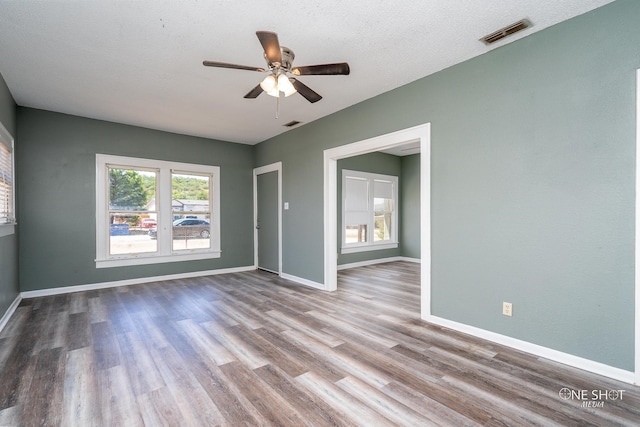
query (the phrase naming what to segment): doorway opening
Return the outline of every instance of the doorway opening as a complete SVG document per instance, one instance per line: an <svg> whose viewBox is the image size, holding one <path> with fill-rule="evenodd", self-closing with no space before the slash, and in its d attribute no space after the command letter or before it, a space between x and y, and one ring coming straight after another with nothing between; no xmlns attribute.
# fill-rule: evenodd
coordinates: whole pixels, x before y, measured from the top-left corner
<svg viewBox="0 0 640 427"><path fill-rule="evenodd" d="M337 264L338 252L337 231L337 160L377 151L385 150L410 143L420 143L420 207L421 289L421 317L425 320L430 314L430 273L431 269L430 260L430 159L430 122L418 126L352 143L324 151L324 289L328 291L337 291Z"/></svg>

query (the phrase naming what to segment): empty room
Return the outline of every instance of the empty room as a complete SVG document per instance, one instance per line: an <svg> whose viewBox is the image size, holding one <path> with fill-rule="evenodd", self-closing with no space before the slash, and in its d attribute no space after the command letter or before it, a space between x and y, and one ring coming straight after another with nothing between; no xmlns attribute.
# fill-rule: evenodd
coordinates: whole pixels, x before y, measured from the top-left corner
<svg viewBox="0 0 640 427"><path fill-rule="evenodd" d="M234 426L239 425L322 426L599 426L640 424L640 156L640 2L633 0L504 0L373 2L251 1L33 1L0 1L0 426Z"/></svg>

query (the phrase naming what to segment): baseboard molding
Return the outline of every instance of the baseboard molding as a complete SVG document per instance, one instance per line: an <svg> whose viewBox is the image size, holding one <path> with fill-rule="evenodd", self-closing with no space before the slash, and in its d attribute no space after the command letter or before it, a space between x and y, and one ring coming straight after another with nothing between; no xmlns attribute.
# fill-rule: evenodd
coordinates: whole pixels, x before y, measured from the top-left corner
<svg viewBox="0 0 640 427"><path fill-rule="evenodd" d="M385 263L399 261L404 261L408 262L421 263L421 259L405 257L397 256L399 257L392 257L376 259L352 263L338 265L337 268L339 270L343 270L353 268Z"/></svg>
<svg viewBox="0 0 640 427"><path fill-rule="evenodd" d="M22 299L22 298L21 294L18 294L12 303L8 308L0 320L0 332L3 332L2 331L8 322L11 317L14 313L19 305Z"/></svg>
<svg viewBox="0 0 640 427"><path fill-rule="evenodd" d="M77 292L101 289L124 286L161 281L190 278L232 273L251 271L255 270L255 266L248 266L244 267L239 267L222 269L199 271L160 276L146 277L116 281L91 284L79 285L22 292L22 298L31 298L56 295Z"/></svg>
<svg viewBox="0 0 640 427"><path fill-rule="evenodd" d="M295 282L306 286L321 290L325 290L326 289L324 284L323 284L306 279L291 275L290 274L282 273L280 276L281 278Z"/></svg>
<svg viewBox="0 0 640 427"><path fill-rule="evenodd" d="M490 341L532 354L546 359L607 377L624 382L637 385L635 381L635 373L580 357L524 341L478 328L442 318L433 315L426 317L425 321Z"/></svg>

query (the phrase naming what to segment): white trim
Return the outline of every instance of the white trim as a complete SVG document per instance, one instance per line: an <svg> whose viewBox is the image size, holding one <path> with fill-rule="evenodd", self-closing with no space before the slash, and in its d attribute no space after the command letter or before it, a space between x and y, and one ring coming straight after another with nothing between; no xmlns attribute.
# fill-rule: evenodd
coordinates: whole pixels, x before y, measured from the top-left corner
<svg viewBox="0 0 640 427"><path fill-rule="evenodd" d="M399 247L399 243L395 242L389 243L382 243L376 242L369 244L354 244L354 246L345 247L341 248L341 254L359 253L364 252L389 249L395 249ZM344 233L344 226L343 228L343 235Z"/></svg>
<svg viewBox="0 0 640 427"><path fill-rule="evenodd" d="M421 265L421 293L422 317L430 313L429 299L430 289L430 226L431 222L430 215L430 124L426 123L418 126L325 150L324 157L324 290L335 291L337 287L337 253L338 249L337 224L337 160L393 147L409 142L420 141L421 153L420 176L421 188L420 192L421 204L421 257L423 261Z"/></svg>
<svg viewBox="0 0 640 427"><path fill-rule="evenodd" d="M634 384L634 373L590 360L517 339L464 324L456 322L435 316L430 316L425 320L431 323L451 329L522 351L560 363L628 383Z"/></svg>
<svg viewBox="0 0 640 427"><path fill-rule="evenodd" d="M282 274L282 254L283 250L282 239L282 185L282 162L278 162L274 163L253 169L253 187L254 233L254 260L255 268L258 268L258 243L257 216L258 212L257 205L257 176L265 173L274 172L278 172L278 270L277 274L281 276Z"/></svg>
<svg viewBox="0 0 640 427"><path fill-rule="evenodd" d="M124 266L141 265L189 261L207 259L215 259L221 257L221 251L209 252L195 252L191 253L185 250L184 253L162 256L144 256L147 254L141 254L137 256L133 255L131 257L119 259L95 260L96 268L107 268Z"/></svg>
<svg viewBox="0 0 640 427"><path fill-rule="evenodd" d="M360 267L379 264L391 262L402 261L417 263L421 263L420 259L404 257L400 256L395 257L391 257L375 259L357 262L345 264L341 264L337 266L338 271L342 270Z"/></svg>
<svg viewBox="0 0 640 427"><path fill-rule="evenodd" d="M420 145L421 152L420 163L420 219L421 217L420 238L421 280L421 319L431 315L431 138L430 124L425 130L426 136L420 139Z"/></svg>
<svg viewBox="0 0 640 427"><path fill-rule="evenodd" d="M290 274L282 273L281 276L284 279L292 281L309 287L321 290L325 290L325 288L324 284L316 282L306 279L291 275Z"/></svg>
<svg viewBox="0 0 640 427"><path fill-rule="evenodd" d="M635 239L635 344L634 348L635 354L635 358L634 362L635 368L635 384L640 386L640 69L638 69L636 79L636 135L635 158Z"/></svg>
<svg viewBox="0 0 640 427"><path fill-rule="evenodd" d="M0 331L1 333L9 320L16 310L20 303L22 299L22 295L18 294L12 303L8 308L0 320Z"/></svg>
<svg viewBox="0 0 640 427"><path fill-rule="evenodd" d="M90 284L79 285L22 292L22 298L32 298L64 294L78 292L110 288L162 281L191 278L251 271L255 270L254 266L247 266L243 267L238 267L182 273L168 275L148 277Z"/></svg>

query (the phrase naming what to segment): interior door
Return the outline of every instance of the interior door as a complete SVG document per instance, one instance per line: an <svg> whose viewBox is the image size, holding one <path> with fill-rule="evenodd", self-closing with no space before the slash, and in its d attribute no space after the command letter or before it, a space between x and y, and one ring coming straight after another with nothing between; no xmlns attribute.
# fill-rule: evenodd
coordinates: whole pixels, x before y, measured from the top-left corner
<svg viewBox="0 0 640 427"><path fill-rule="evenodd" d="M279 274L279 244L278 240L279 236L278 223L278 170L257 175L257 218L256 222L257 234L257 238L258 268L264 270Z"/></svg>

